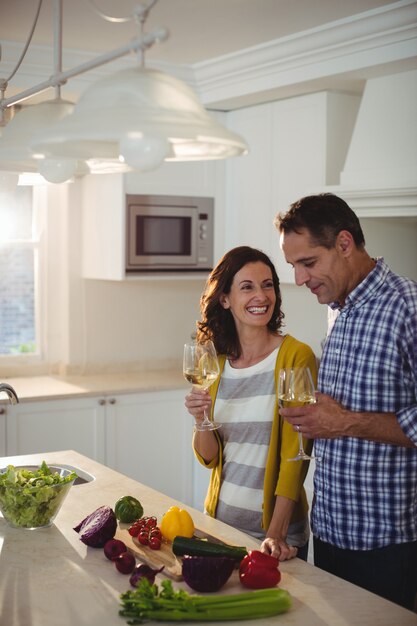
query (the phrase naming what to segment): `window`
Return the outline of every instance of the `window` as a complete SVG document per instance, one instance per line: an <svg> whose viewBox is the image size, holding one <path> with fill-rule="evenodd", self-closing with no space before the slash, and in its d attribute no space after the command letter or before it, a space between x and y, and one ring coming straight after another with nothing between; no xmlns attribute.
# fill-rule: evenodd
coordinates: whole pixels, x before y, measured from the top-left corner
<svg viewBox="0 0 417 626"><path fill-rule="evenodd" d="M18 187L12 192L0 193L0 357L6 355L20 355L39 352L38 322L37 316L38 262L39 243L33 199L33 188L26 186Z"/></svg>

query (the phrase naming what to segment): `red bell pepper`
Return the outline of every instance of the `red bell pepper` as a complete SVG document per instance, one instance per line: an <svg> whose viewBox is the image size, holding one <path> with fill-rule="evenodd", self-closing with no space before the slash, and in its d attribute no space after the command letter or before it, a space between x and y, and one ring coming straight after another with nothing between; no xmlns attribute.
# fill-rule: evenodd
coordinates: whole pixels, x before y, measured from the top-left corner
<svg viewBox="0 0 417 626"><path fill-rule="evenodd" d="M281 581L281 574L278 568L280 562L277 558L265 553L255 550L248 553L242 560L239 567L239 574L240 582L246 587L252 589L262 589L276 586Z"/></svg>

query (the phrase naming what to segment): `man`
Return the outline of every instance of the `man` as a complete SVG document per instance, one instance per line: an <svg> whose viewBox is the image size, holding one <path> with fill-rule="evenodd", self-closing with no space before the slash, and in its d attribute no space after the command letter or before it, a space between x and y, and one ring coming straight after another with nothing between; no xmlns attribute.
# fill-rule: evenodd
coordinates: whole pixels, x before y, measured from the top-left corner
<svg viewBox="0 0 417 626"><path fill-rule="evenodd" d="M393 273L381 258L372 259L366 251L363 233L357 216L343 200L331 194L304 197L292 204L286 214L277 216L275 224L281 234L281 246L287 262L293 266L297 285L306 285L322 304L330 305L329 329L320 364L316 404L281 410L283 417L305 436L315 440L316 465L311 523L314 539L314 559L317 566L408 608L413 608L417 590L417 283Z"/></svg>

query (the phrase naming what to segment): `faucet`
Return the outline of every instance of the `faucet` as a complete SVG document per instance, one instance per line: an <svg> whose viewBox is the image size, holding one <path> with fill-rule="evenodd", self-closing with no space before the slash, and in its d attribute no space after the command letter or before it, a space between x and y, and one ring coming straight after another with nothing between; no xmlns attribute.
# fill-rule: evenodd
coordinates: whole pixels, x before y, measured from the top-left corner
<svg viewBox="0 0 417 626"><path fill-rule="evenodd" d="M5 392L7 395L9 399L11 404L15 404L19 402L19 400L16 392L11 385L10 385L6 383L0 383L0 392Z"/></svg>

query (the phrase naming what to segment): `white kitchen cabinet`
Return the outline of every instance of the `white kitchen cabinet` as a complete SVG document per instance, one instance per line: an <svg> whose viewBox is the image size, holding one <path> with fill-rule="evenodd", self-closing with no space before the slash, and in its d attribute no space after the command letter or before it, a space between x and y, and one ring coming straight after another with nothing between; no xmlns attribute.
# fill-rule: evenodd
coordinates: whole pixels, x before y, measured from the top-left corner
<svg viewBox="0 0 417 626"><path fill-rule="evenodd" d="M358 96L326 92L321 92L241 109L228 114L228 125L230 129L244 136L249 145L250 152L246 158L228 160L226 166L227 192L227 223L225 249L240 245L248 245L260 248L273 259L277 267L281 282L294 283L293 271L286 262L279 248L279 236L273 225L274 218L277 213L288 209L290 203L307 194L322 191L328 185L338 183L341 170L343 166L360 100Z"/></svg>
<svg viewBox="0 0 417 626"><path fill-rule="evenodd" d="M271 191L273 171L272 157L273 151L271 130L273 109L270 103L242 109L229 114L231 129L245 137L249 147L249 155L239 159L229 159L226 164L227 189L226 234L226 250L241 245L248 245L266 250L270 247L272 224L268 216L271 211Z"/></svg>
<svg viewBox="0 0 417 626"><path fill-rule="evenodd" d="M184 408L185 391L175 390L117 395L107 398L107 423L106 434L107 450L106 457L108 466L176 499L192 506L193 494L193 456L191 447L192 429L192 420Z"/></svg>
<svg viewBox="0 0 417 626"><path fill-rule="evenodd" d="M6 456L72 449L104 464L149 486L191 506L197 501L202 501L205 489L198 490L199 479L194 487L196 469L191 445L192 433L192 419L184 408L185 389L171 390L82 397L54 400L23 402L13 406L0 404L0 456Z"/></svg>
<svg viewBox="0 0 417 626"><path fill-rule="evenodd" d="M91 458L100 462L105 462L105 407L103 398L84 397L76 398L55 400L24 402L11 406L7 406L6 441L7 456L24 454L72 449Z"/></svg>

